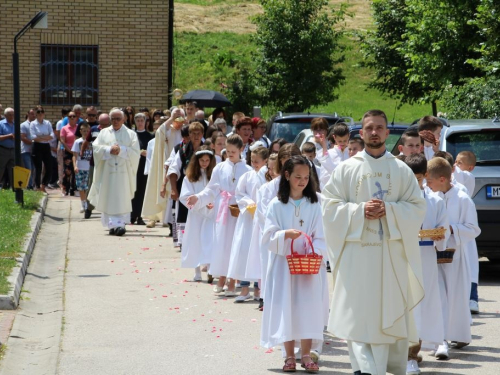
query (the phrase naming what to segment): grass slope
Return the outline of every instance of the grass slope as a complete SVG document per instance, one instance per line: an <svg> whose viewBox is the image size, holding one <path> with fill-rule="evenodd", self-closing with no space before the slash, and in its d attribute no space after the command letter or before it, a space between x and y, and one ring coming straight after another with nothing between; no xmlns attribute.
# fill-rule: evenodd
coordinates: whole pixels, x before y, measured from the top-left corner
<svg viewBox="0 0 500 375"><path fill-rule="evenodd" d="M24 191L24 208L16 203L14 193L10 190L0 190L0 294L6 294L9 290L7 279L16 263L15 259L19 254L25 241L26 234L30 232L30 225L31 217L38 207L39 202L43 194L39 192L29 191Z"/></svg>
<svg viewBox="0 0 500 375"><path fill-rule="evenodd" d="M238 62L250 66L253 62L251 54L257 50L251 39L251 34L219 33L206 33L202 34L181 32L177 32L174 39L175 45L174 86L186 92L193 89L206 89L221 90L221 83L229 84ZM359 50L359 45L351 39L345 37L344 42L347 46L346 59L342 66L346 79L344 83L338 90L339 97L336 101L319 105L310 110L331 113L336 112L342 115L351 116L358 122L366 110L376 108L385 110L391 120L398 101L381 95L379 91L367 87L374 74L370 69L360 67L362 56ZM405 123L410 122L432 112L430 106L416 105L405 105L396 111L395 121Z"/></svg>

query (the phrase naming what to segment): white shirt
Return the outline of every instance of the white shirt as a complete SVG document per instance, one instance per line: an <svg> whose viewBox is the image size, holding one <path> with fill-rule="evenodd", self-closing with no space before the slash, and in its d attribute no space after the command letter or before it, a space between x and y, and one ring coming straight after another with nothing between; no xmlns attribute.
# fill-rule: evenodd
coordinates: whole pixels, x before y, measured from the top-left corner
<svg viewBox="0 0 500 375"><path fill-rule="evenodd" d="M49 135L53 138L55 137L52 127L51 123L47 120L43 120L42 123L39 123L38 120L33 120L30 124L31 139L34 139L40 136L44 136ZM50 144L50 140L46 140L48 141L38 141L38 143Z"/></svg>
<svg viewBox="0 0 500 375"><path fill-rule="evenodd" d="M88 148L84 153L84 158L82 159L80 155L81 146L83 142L83 138L80 138L75 141L71 150L71 151L76 153L77 164L77 168L82 171L88 171L90 168L90 159L91 151ZM89 151L90 151L90 155L89 156Z"/></svg>
<svg viewBox="0 0 500 375"><path fill-rule="evenodd" d="M20 128L20 133L22 134L26 134L27 140L31 140L30 122L27 119L25 122L21 123ZM21 153L31 153L32 149L32 148L31 144L25 144L22 140L21 142Z"/></svg>

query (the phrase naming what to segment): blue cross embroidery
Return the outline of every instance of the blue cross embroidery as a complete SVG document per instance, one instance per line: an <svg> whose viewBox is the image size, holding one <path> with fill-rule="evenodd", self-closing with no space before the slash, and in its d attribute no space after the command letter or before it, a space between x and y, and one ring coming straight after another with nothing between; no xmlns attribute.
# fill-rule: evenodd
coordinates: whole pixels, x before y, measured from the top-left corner
<svg viewBox="0 0 500 375"><path fill-rule="evenodd" d="M376 186L379 190L372 195L372 197L380 200L384 200L384 194L385 196L388 192L388 190L382 190L382 186L381 186L380 182L376 181L375 184ZM379 232L380 240L383 240L383 228L381 220L379 218Z"/></svg>

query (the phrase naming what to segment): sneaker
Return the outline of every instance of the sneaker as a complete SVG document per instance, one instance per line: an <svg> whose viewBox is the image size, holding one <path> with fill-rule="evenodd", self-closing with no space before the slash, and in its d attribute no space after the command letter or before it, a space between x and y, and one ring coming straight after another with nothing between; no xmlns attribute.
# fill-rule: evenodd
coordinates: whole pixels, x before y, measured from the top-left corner
<svg viewBox="0 0 500 375"><path fill-rule="evenodd" d="M318 351L316 350L311 350L310 352L311 360L315 363L317 364L320 358L320 355Z"/></svg>
<svg viewBox="0 0 500 375"><path fill-rule="evenodd" d="M416 375L421 373L416 360L409 360L407 363L407 367L406 374L409 375Z"/></svg>
<svg viewBox="0 0 500 375"><path fill-rule="evenodd" d="M435 357L440 360L445 360L449 359L448 348L449 348L448 345L447 341L443 341L443 344L438 346L438 349L436 350Z"/></svg>
<svg viewBox="0 0 500 375"><path fill-rule="evenodd" d="M225 296L228 297L234 297L238 296L237 292L236 291L232 291L226 290L225 292Z"/></svg>
<svg viewBox="0 0 500 375"><path fill-rule="evenodd" d="M252 299L252 297L250 293L246 295L241 295L235 298L235 303L242 303L248 300ZM226 296L227 294L229 292L226 292Z"/></svg>
<svg viewBox="0 0 500 375"><path fill-rule="evenodd" d="M217 285L216 284L213 288L213 292L219 294L217 293L222 293L223 291L223 287L221 287Z"/></svg>
<svg viewBox="0 0 500 375"><path fill-rule="evenodd" d="M461 342L452 341L450 347L454 349L460 349L464 347L469 345L469 343Z"/></svg>
<svg viewBox="0 0 500 375"><path fill-rule="evenodd" d="M469 302L469 306L471 314L479 314L479 309L478 302L474 300L470 300Z"/></svg>

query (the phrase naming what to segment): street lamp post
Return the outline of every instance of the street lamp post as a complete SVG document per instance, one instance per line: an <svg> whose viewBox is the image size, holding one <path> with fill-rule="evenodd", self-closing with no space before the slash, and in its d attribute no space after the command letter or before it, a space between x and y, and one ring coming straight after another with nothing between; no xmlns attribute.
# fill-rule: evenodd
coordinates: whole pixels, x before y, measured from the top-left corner
<svg viewBox="0 0 500 375"><path fill-rule="evenodd" d="M14 103L14 111L15 115L14 119L15 133L15 166L22 166L21 155L20 115L20 94L19 61L19 56L17 50L17 42L24 34L27 31L31 28L47 28L47 12L40 11L17 33L14 39L13 68L13 81ZM15 181L12 181L13 188L15 189L15 196L16 202L22 204L24 203L23 190L15 185Z"/></svg>

